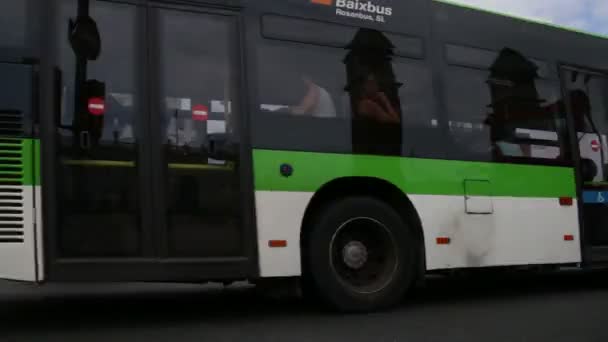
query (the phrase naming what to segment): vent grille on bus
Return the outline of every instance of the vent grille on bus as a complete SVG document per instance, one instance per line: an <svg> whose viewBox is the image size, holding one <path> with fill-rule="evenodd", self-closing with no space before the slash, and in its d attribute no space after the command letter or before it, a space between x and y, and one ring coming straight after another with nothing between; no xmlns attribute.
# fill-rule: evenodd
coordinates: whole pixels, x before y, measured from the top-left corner
<svg viewBox="0 0 608 342"><path fill-rule="evenodd" d="M4 187L0 186L0 243L24 243L24 206L23 189L11 187Z"/></svg>
<svg viewBox="0 0 608 342"><path fill-rule="evenodd" d="M0 138L0 186L5 185L23 185L25 177L23 161L24 163L24 140L4 139Z"/></svg>
<svg viewBox="0 0 608 342"><path fill-rule="evenodd" d="M22 136L24 133L23 113L19 110L7 109L0 109L0 136Z"/></svg>

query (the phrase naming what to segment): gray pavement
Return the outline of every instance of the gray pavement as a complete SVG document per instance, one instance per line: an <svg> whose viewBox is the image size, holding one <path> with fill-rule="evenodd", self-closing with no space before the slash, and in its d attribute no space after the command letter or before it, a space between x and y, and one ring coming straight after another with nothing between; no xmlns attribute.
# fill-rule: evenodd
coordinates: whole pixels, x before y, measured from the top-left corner
<svg viewBox="0 0 608 342"><path fill-rule="evenodd" d="M219 286L138 284L118 285L100 285L58 284L41 288L13 283L0 283L0 341L308 341L493 341L608 341L608 274L595 273L535 276L507 276L430 279L425 289L415 291L402 305L392 311L363 315L342 315L326 312L313 304L297 298L269 298L244 285L223 289Z"/></svg>

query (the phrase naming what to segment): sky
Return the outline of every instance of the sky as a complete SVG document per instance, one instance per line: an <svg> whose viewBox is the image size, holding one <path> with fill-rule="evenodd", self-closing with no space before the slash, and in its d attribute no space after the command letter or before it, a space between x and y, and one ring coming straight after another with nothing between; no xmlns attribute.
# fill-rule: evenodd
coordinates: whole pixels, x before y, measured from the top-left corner
<svg viewBox="0 0 608 342"><path fill-rule="evenodd" d="M455 2L518 16L539 20L594 33L604 35L608 35L608 0L451 0Z"/></svg>

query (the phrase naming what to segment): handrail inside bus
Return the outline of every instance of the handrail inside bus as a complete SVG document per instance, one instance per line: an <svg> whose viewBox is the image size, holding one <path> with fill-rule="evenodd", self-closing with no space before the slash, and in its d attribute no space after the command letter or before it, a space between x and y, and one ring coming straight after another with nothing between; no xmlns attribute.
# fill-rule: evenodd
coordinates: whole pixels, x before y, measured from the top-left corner
<svg viewBox="0 0 608 342"><path fill-rule="evenodd" d="M61 164L68 166L102 167L125 168L132 168L136 167L136 163L133 161L100 160L79 160L63 159ZM168 169L185 170L207 170L230 171L234 169L234 163L228 163L225 165L194 164L175 163L168 163Z"/></svg>

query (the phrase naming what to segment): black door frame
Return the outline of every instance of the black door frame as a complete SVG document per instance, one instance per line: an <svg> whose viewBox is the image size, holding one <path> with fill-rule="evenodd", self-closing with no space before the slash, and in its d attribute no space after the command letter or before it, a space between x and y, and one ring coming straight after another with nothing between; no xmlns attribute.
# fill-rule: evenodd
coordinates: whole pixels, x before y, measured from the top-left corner
<svg viewBox="0 0 608 342"><path fill-rule="evenodd" d="M600 70L595 68L568 63L558 63L559 77L562 97L564 101L567 126L567 132L569 139L569 145L570 151L568 151L574 166L576 187L576 195L578 199L578 216L582 263L582 267L590 267L597 262L597 253L594 253L594 247L590 241L589 234L585 226L585 219L583 198L584 184L581 167L581 158L580 147L578 139L578 132L576 132L571 100L568 94L568 89L566 84L568 75L566 73L570 71L575 71L602 76L608 78L608 71ZM608 256L608 249L605 254Z"/></svg>
<svg viewBox="0 0 608 342"><path fill-rule="evenodd" d="M93 258L71 259L59 259L58 236L59 231L57 209L61 204L56 202L58 188L57 179L58 164L55 113L58 107L56 93L57 85L53 77L53 70L60 65L52 38L58 37L63 28L56 18L48 19L45 37L44 55L52 62L43 64L41 92L41 102L47 104L43 107L41 117L43 206L45 271L47 281L195 281L241 279L256 277L259 273L257 259L257 236L256 232L251 148L249 136L249 119L246 113L248 107L246 85L244 23L242 10L225 6L198 4L194 5L176 5L161 1L147 2L92 0L93 1L120 2L136 6L138 14L144 18L137 28L137 48L147 52L148 58L137 65L139 69L137 82L142 92L142 110L148 113L154 120L159 121L159 108L151 102L157 92L152 85L159 77L159 71L153 67L153 60L158 59L153 48L154 41L153 36L156 23L152 12L159 7L211 15L225 15L234 17L238 35L235 49L237 53L238 99L240 104L238 133L240 137L240 159L241 195L239 199L243 217L242 235L243 243L243 255L239 257L222 258L166 259L152 257L97 259ZM148 196L142 196L152 180L159 179L154 175L147 175L139 180L141 199L149 202L143 204L142 216L151 215L156 208ZM146 148L146 153L139 153L140 168L161 164L152 160L152 152L159 141ZM160 122L150 122L143 128L142 139L152 141L151 127L157 127ZM159 223L149 222L150 226L142 225L142 229L152 230L152 235L158 237L160 232ZM58 0L54 0L49 7L58 6ZM154 241L153 248L159 246L159 241ZM49 13L56 13L55 7Z"/></svg>

